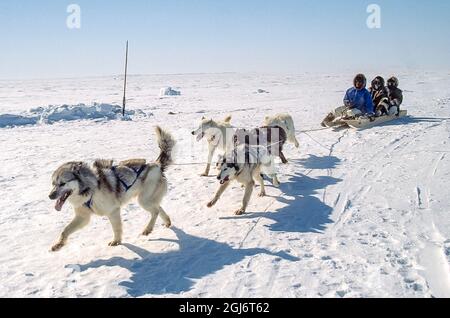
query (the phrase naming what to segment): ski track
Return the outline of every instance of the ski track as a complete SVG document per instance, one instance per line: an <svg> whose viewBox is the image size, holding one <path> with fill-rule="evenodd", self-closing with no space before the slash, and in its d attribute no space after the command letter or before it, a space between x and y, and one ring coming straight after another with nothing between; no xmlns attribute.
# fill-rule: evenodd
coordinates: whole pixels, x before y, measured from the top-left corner
<svg viewBox="0 0 450 318"><path fill-rule="evenodd" d="M417 188L418 196L418 209L422 209L421 217L423 217L424 229L420 236L424 241L424 245L420 253L419 261L424 268L424 274L428 284L433 291L433 295L437 297L450 297L450 267L445 254L446 252L444 247L445 239L437 228L434 221L434 217L431 211L431 193L430 186L433 182L439 165L446 155L441 153L430 166L426 173L425 180L425 184L423 194L425 203L424 205L421 196L422 192L420 188Z"/></svg>
<svg viewBox="0 0 450 318"><path fill-rule="evenodd" d="M0 296L49 297L436 297L450 297L450 229L448 215L448 156L450 135L448 121L403 119L399 122L361 131L320 129L315 126L329 110L325 105L341 102L341 92L327 93L319 84L324 77L295 77L228 74L193 76L141 77L136 97L129 106L153 112L153 117L132 121L92 122L84 121L8 129L1 129L0 140L4 165L0 169L1 200L0 236L4 249L0 255ZM168 171L169 193L163 205L172 219L175 228L168 230L159 225L148 239L138 236L149 217L134 203L123 210L125 245L112 250L105 246L112 234L105 219L95 218L87 228L75 234L61 253L49 253L48 249L72 216L71 208L66 206L63 213L55 213L47 199L51 173L61 162L102 157L124 159L137 156L154 159L158 153L151 130L158 123L173 132L178 141L177 163L200 163L175 165ZM235 127L254 127L261 124L265 115L276 113L279 108L294 115L301 147L285 146L289 164L279 166L282 188L267 186L268 198L258 198L255 189L246 215L237 218L231 214L241 203L243 192L238 185L231 186L213 210L204 207L218 187L215 178L199 178L206 152L205 144L194 142L189 132L196 127L201 116L220 118L232 112ZM410 90L407 108L414 117L449 118L448 110L442 107L442 97L436 95L435 102L426 106L413 75L412 80L404 83ZM62 103L91 102L100 93L83 90L83 95L72 96L42 96L39 100L56 104L61 97ZM182 97L160 99L157 95L160 87L166 87L168 80L172 87L182 87ZM21 96L13 97L9 110L26 104ZM337 76L330 85L341 85L346 76ZM267 88L270 94L253 94L258 88ZM433 84L447 88L447 81L437 80ZM92 83L88 80L80 85L105 85L102 81ZM72 86L72 81L63 82L54 87ZM26 195L16 196L25 189L31 189ZM112 104L121 100L104 100ZM432 147L437 152L424 152Z"/></svg>

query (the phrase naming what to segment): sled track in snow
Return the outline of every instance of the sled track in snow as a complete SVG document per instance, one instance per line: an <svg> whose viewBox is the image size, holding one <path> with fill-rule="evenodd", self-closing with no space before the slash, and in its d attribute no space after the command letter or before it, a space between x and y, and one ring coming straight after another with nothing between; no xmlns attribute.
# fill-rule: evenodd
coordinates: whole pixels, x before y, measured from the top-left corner
<svg viewBox="0 0 450 318"><path fill-rule="evenodd" d="M337 145L341 143L344 138L349 135L348 134L349 130L345 130L334 144L333 143L329 150L328 157L331 157L333 154ZM323 194L322 200L323 204L326 204L327 188L325 188ZM327 169L327 175L328 177L332 177L333 175L332 169Z"/></svg>
<svg viewBox="0 0 450 318"><path fill-rule="evenodd" d="M424 245L419 255L419 262L423 267L423 275L426 280L429 287L432 291L434 296L439 297L450 297L450 268L446 258L445 245L445 239L438 230L434 221L431 209L431 185L437 172L439 165L445 157L445 154L441 154L435 159L433 164L426 171L424 175L424 191L417 185L417 204L414 208L415 213L422 221L422 226L418 230L422 233L418 236L422 239Z"/></svg>
<svg viewBox="0 0 450 318"><path fill-rule="evenodd" d="M419 263L424 267L423 275L431 291L438 297L450 297L450 271L444 249L445 244L444 239L438 231L433 221L430 208L431 200L430 185L439 168L439 164L446 158L446 153L439 153L422 177L424 184L418 184L415 189L415 202L412 208L414 212L414 219L422 219L420 227L410 229L408 223L395 224L399 229L399 240L403 236L402 231L413 232L418 231L418 240L423 242L424 246L420 255ZM340 185L344 191L339 192L333 206L334 214L338 213L336 221L331 230L333 240L332 245L337 246L336 238L340 229L352 218L351 206L353 200L364 201L364 197L370 192L372 180L369 176L374 172L370 165L367 170L364 162L376 162L383 166L383 162L390 161L403 154L407 148L414 147L414 141L440 125L431 125L416 131L410 129L375 153L364 161L356 169L352 169L350 174L344 177L346 181ZM402 276L409 263L405 263L400 259L400 267L395 269ZM373 225L377 226L378 222L376 220ZM373 222L366 218L364 221ZM405 280L410 279L405 276Z"/></svg>
<svg viewBox="0 0 450 318"><path fill-rule="evenodd" d="M361 173L367 166L359 165L358 167L351 170L350 174L345 177L344 183L342 186L344 192L339 192L337 198L334 203L333 208L341 213L348 211L349 206L347 201L352 201L360 194L365 195L370 191L361 191L365 188L361 184L363 179L365 185L370 179L365 177L374 170L370 169L370 165L368 165L369 169L362 176ZM406 135L412 131L405 131L402 136L399 137L392 141L381 149L382 150L376 152L368 158L366 158L364 162L380 162L383 158L397 155L402 149L411 144L411 142L427 131L431 127L426 127L407 137ZM333 231L337 231L351 216L341 216L339 215L333 227ZM356 185L358 191L351 191L351 188L355 188ZM343 202L341 202L341 198L345 198ZM358 174L361 177L357 178Z"/></svg>

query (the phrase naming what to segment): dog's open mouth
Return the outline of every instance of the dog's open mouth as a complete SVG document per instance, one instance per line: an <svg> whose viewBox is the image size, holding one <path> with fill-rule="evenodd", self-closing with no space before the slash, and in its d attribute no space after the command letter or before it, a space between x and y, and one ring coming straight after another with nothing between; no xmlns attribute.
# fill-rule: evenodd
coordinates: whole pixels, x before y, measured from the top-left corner
<svg viewBox="0 0 450 318"><path fill-rule="evenodd" d="M63 193L63 195L59 198L58 198L56 203L55 208L58 212L62 210L62 208L66 201L72 193L72 191L67 191Z"/></svg>
<svg viewBox="0 0 450 318"><path fill-rule="evenodd" d="M221 186L222 185L229 181L230 179L228 175L227 177L226 177L220 181Z"/></svg>
<svg viewBox="0 0 450 318"><path fill-rule="evenodd" d="M204 137L205 133L204 132L200 132L197 136L197 141L199 141Z"/></svg>

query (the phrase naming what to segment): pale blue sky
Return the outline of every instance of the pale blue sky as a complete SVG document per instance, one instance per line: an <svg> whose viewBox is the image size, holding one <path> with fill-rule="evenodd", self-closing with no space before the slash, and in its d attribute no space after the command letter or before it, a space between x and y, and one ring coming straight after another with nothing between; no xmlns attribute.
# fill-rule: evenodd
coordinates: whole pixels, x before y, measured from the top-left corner
<svg viewBox="0 0 450 318"><path fill-rule="evenodd" d="M123 1L101 0L0 0L0 78L29 78L95 76L121 73L123 68L124 42L130 40L130 72L136 74L217 72L278 72L301 73L306 71L335 72L342 70L359 70L383 68L414 69L450 69L450 1L446 0L347 0L343 1L331 0L316 1L308 0L144 0ZM67 6L72 3L80 4L82 12L81 30L69 30L66 26ZM382 28L378 30L367 29L367 6L372 3L380 4L382 11Z"/></svg>

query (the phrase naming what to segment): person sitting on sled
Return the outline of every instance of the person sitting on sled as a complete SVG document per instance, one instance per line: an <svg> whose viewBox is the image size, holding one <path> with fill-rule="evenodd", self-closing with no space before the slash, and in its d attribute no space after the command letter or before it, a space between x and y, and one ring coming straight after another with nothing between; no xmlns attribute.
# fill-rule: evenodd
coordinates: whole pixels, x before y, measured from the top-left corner
<svg viewBox="0 0 450 318"><path fill-rule="evenodd" d="M387 82L387 87L389 103L388 114L390 115L394 115L399 116L400 114L400 107L403 101L403 94L402 90L398 88L399 84L399 80L395 77L391 77Z"/></svg>
<svg viewBox="0 0 450 318"><path fill-rule="evenodd" d="M385 81L383 77L377 76L372 82L369 91L371 94L374 106L375 113L378 118L383 115L387 115L389 111L389 105L390 107L388 96L388 91L385 86Z"/></svg>
<svg viewBox="0 0 450 318"><path fill-rule="evenodd" d="M326 127L330 123L339 117L345 119L354 118L362 116L366 116L372 118L374 115L374 106L370 92L366 89L367 79L363 74L359 74L355 76L353 83L355 85L347 91L344 98L344 106L338 108L327 116L322 123L322 126Z"/></svg>

